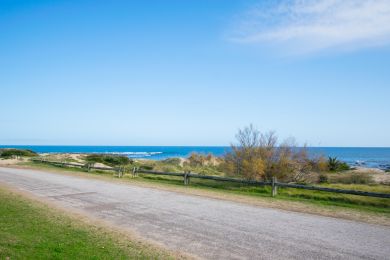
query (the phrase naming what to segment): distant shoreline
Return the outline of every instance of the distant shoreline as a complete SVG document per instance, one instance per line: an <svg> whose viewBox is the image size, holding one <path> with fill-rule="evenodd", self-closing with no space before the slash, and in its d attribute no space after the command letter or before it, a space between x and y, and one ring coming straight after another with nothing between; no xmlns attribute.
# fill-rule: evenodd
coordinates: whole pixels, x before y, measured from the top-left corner
<svg viewBox="0 0 390 260"><path fill-rule="evenodd" d="M162 160L170 158L187 158L192 152L212 155L220 157L230 151L230 147L226 146L71 146L49 145L0 145L0 148L7 148L30 149L36 152L41 153L102 153L122 155L135 159L141 159ZM308 147L308 151L314 156L318 155L336 157L340 160L345 162L354 167L360 167L381 169L385 170L390 168L390 148L382 147L372 147L368 148L356 147Z"/></svg>

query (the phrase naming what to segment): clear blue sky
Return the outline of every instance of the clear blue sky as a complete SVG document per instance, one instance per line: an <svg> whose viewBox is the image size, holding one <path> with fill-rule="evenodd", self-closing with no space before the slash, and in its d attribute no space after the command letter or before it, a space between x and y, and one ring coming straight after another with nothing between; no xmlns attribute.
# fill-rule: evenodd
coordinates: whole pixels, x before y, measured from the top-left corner
<svg viewBox="0 0 390 260"><path fill-rule="evenodd" d="M390 2L386 0L366 0L364 5L356 5L354 0L337 0L301 1L246 1L242 0L188 1L35 1L0 0L0 144L161 145L229 145L238 129L251 123L263 130L275 130L282 139L293 135L301 143L305 142L312 146L390 146Z"/></svg>

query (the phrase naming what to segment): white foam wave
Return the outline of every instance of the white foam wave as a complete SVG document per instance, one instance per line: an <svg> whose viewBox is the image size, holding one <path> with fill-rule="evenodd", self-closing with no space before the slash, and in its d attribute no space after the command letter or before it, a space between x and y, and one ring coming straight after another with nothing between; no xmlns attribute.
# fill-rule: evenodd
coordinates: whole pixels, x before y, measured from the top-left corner
<svg viewBox="0 0 390 260"><path fill-rule="evenodd" d="M155 155L161 154L164 152L104 152L104 154L122 155L125 155L131 157L149 157Z"/></svg>

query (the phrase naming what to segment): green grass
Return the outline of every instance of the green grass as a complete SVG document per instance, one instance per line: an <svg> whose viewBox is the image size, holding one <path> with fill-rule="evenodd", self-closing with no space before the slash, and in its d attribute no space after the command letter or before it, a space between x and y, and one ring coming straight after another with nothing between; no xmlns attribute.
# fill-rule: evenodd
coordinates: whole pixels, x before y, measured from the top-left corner
<svg viewBox="0 0 390 260"><path fill-rule="evenodd" d="M206 190L212 190L224 193L236 194L254 197L259 197L280 200L299 202L327 207L333 207L333 206L375 213L383 213L390 217L390 199L384 199L353 195L308 190L289 188L278 188L278 196L275 198L271 198L271 189L269 186L261 187L229 182L222 182L210 180L191 178L191 182L188 188L194 188ZM375 192L390 193L390 185L366 184L316 184L319 186ZM136 180L167 185L183 187L183 178L179 177L163 176L140 174ZM101 171L92 171L88 174L104 175L109 177L113 176L113 172ZM51 169L59 169L59 167L38 163L29 164L42 168ZM64 170L78 172L83 170L74 168L60 168ZM123 180L132 181L129 177Z"/></svg>
<svg viewBox="0 0 390 260"><path fill-rule="evenodd" d="M0 189L0 259L39 259L152 259L171 258L168 254L143 243L131 241L112 232L77 220L37 202L33 202L3 189Z"/></svg>

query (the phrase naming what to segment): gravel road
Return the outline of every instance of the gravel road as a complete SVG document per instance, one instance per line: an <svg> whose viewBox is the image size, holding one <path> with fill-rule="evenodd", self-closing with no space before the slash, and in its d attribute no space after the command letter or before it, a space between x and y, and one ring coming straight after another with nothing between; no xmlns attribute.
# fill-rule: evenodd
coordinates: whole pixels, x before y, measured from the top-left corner
<svg viewBox="0 0 390 260"><path fill-rule="evenodd" d="M196 196L186 195L161 190L64 175L35 170L0 168L0 184L4 183L55 203L61 207L77 209L87 215L108 221L117 226L129 228L148 240L157 241L170 249L188 253L205 259L390 259L390 227L374 225L332 218L259 207Z"/></svg>

